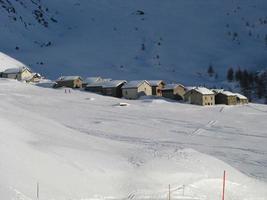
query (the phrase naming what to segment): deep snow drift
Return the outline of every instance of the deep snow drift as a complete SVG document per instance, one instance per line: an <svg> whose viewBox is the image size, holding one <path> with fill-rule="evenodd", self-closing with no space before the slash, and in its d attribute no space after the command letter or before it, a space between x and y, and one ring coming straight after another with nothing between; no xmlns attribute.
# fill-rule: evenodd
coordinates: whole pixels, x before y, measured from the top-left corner
<svg viewBox="0 0 267 200"><path fill-rule="evenodd" d="M67 0L63 1L47 0L35 0L31 1L21 0L13 1L1 0L0 5L0 30L1 34L0 41L0 50L18 59L49 78L54 79L62 75L78 74L82 76L95 76L100 75L118 79L165 79L169 81L178 81L185 84L192 84L205 83L216 84L206 76L208 66L212 64L220 80L224 80L227 68L238 66L255 70L266 68L267 46L266 38L267 30L267 0L208 0L204 1L186 0L175 1L171 0L127 0Z"/></svg>
<svg viewBox="0 0 267 200"><path fill-rule="evenodd" d="M263 181L267 181L267 157L266 134L267 106L252 104L242 106L225 106L203 107L170 102L160 99L147 99L131 101L107 97L85 92L75 91L66 94L63 90L48 89L25 84L10 80L0 79L0 94L1 98L0 113L0 199L12 199L29 200L36 199L36 185L39 181L40 191L40 199L75 199L79 200L83 199L167 199L168 184L171 184L171 195L173 199L220 199L221 191L223 170L227 170L226 199L245 200L262 200L267 199L267 185ZM119 106L120 102L128 103L128 106ZM184 184L184 198L182 189Z"/></svg>

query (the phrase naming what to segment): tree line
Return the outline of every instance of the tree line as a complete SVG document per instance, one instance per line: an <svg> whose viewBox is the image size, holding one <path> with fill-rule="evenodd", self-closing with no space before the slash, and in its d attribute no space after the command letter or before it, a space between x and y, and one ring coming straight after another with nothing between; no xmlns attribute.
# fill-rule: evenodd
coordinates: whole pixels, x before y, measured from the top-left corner
<svg viewBox="0 0 267 200"><path fill-rule="evenodd" d="M260 99L265 98L265 103L267 103L267 71L259 72L251 72L245 69L243 69L243 70L239 68L236 70L232 69L234 68L229 68L227 72L227 78L228 82L238 82L240 86L242 93L248 97L250 100L254 97L256 97Z"/></svg>

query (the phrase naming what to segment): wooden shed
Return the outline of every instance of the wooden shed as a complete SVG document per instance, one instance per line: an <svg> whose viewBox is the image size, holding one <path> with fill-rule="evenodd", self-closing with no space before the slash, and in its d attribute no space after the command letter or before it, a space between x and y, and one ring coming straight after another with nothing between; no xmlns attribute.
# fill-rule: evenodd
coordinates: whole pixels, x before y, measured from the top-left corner
<svg viewBox="0 0 267 200"><path fill-rule="evenodd" d="M149 83L145 80L134 80L136 81L131 81L126 84L123 86L122 87L122 93L124 98L131 99L137 99L141 96L147 96L152 95L152 88Z"/></svg>
<svg viewBox="0 0 267 200"><path fill-rule="evenodd" d="M108 81L103 84L102 89L102 94L104 95L116 97L121 98L122 96L122 86L128 81L122 80L110 80L112 81Z"/></svg>
<svg viewBox="0 0 267 200"><path fill-rule="evenodd" d="M204 87L196 87L186 92L184 96L185 97L185 101L189 102L191 104L206 106L209 105L215 105L215 94L210 90Z"/></svg>
<svg viewBox="0 0 267 200"><path fill-rule="evenodd" d="M148 80L147 82L149 83L152 88L152 95L157 96L162 96L162 90L165 86L166 84L161 80Z"/></svg>
<svg viewBox="0 0 267 200"><path fill-rule="evenodd" d="M185 87L183 85L179 84L167 84L162 90L161 88L162 94L163 97L175 100L182 100L184 99L184 95L186 92Z"/></svg>
<svg viewBox="0 0 267 200"><path fill-rule="evenodd" d="M62 76L56 80L56 84L55 86L56 88L61 87L78 88L82 88L83 81L81 77L79 76Z"/></svg>

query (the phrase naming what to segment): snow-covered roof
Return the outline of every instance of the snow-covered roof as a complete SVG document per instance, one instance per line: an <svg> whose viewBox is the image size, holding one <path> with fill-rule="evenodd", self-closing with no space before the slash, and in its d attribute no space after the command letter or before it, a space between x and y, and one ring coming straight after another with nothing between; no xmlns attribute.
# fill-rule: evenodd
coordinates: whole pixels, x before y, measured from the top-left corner
<svg viewBox="0 0 267 200"><path fill-rule="evenodd" d="M246 100L248 98L246 97L245 96L238 93L233 93L240 99Z"/></svg>
<svg viewBox="0 0 267 200"><path fill-rule="evenodd" d="M161 89L164 90L168 90L173 89L178 85L176 84L167 84L167 86L166 84L164 88Z"/></svg>
<svg viewBox="0 0 267 200"><path fill-rule="evenodd" d="M40 82L35 84L35 85L46 88L51 88L57 83L51 80L45 79L41 79Z"/></svg>
<svg viewBox="0 0 267 200"><path fill-rule="evenodd" d="M80 76L62 76L56 80L59 81L69 81L78 79L82 79L81 78Z"/></svg>
<svg viewBox="0 0 267 200"><path fill-rule="evenodd" d="M189 91L197 87L193 86L186 86L185 89L187 91Z"/></svg>
<svg viewBox="0 0 267 200"><path fill-rule="evenodd" d="M223 89L211 89L213 92L217 94L223 92L225 90Z"/></svg>
<svg viewBox="0 0 267 200"><path fill-rule="evenodd" d="M138 87L145 82L147 82L149 84L146 80L135 80L127 82L127 84L126 84L121 88L137 88Z"/></svg>
<svg viewBox="0 0 267 200"><path fill-rule="evenodd" d="M213 92L207 88L203 87L195 87L191 90L194 90L201 94L206 95L212 95L215 93Z"/></svg>
<svg viewBox="0 0 267 200"><path fill-rule="evenodd" d="M103 88L107 88L116 87L127 82L128 81L122 80L110 80L112 81L107 81L103 83Z"/></svg>
<svg viewBox="0 0 267 200"><path fill-rule="evenodd" d="M157 86L162 82L164 81L161 80L147 80L148 83L152 86Z"/></svg>
<svg viewBox="0 0 267 200"><path fill-rule="evenodd" d="M227 96L237 96L237 95L229 91L220 91L219 93L223 94Z"/></svg>
<svg viewBox="0 0 267 200"><path fill-rule="evenodd" d="M90 84L95 82L99 82L103 80L101 77L87 77L84 82L88 84Z"/></svg>
<svg viewBox="0 0 267 200"><path fill-rule="evenodd" d="M10 68L6 69L3 73L8 74L16 74L22 72L24 70L29 70L29 71L31 70L25 67L19 67L17 68Z"/></svg>
<svg viewBox="0 0 267 200"><path fill-rule="evenodd" d="M194 90L201 94L206 95L211 95L215 93L210 90L210 89L203 87L189 87L191 88L187 87L186 90L189 91Z"/></svg>
<svg viewBox="0 0 267 200"><path fill-rule="evenodd" d="M2 72L6 70L6 69L13 68L19 68L26 67L26 65L19 61L1 52L0 53L0 72Z"/></svg>
<svg viewBox="0 0 267 200"><path fill-rule="evenodd" d="M183 87L184 89L184 86L180 84L176 84L172 83L174 84L166 84L164 88L161 90L170 90L175 88L179 86Z"/></svg>
<svg viewBox="0 0 267 200"><path fill-rule="evenodd" d="M8 68L10 69L6 69L3 73L7 74L11 74L20 73L22 70L22 68Z"/></svg>
<svg viewBox="0 0 267 200"><path fill-rule="evenodd" d="M100 81L94 82L90 84L87 84L86 88L87 87L98 87L98 86L102 87L107 83L111 81L110 79L103 79Z"/></svg>

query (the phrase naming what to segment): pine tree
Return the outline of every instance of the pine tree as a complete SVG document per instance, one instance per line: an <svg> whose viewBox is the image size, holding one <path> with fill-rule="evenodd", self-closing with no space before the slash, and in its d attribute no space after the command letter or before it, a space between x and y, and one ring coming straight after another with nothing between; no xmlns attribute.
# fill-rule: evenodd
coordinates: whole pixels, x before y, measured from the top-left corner
<svg viewBox="0 0 267 200"><path fill-rule="evenodd" d="M236 81L240 81L242 76L242 72L240 68L238 68L238 69L235 73L235 79Z"/></svg>
<svg viewBox="0 0 267 200"><path fill-rule="evenodd" d="M248 75L248 79L249 85L253 86L254 84L255 78L254 77L254 73L252 72L251 71Z"/></svg>
<svg viewBox="0 0 267 200"><path fill-rule="evenodd" d="M208 73L211 78L214 74L215 73L212 65L210 63L207 73L208 71Z"/></svg>
<svg viewBox="0 0 267 200"><path fill-rule="evenodd" d="M240 84L243 89L248 89L249 85L249 75L247 71L248 70L244 70L242 73L241 71Z"/></svg>
<svg viewBox="0 0 267 200"><path fill-rule="evenodd" d="M234 78L234 70L231 68L229 68L227 72L227 80L230 82L232 82Z"/></svg>
<svg viewBox="0 0 267 200"><path fill-rule="evenodd" d="M144 42L141 46L141 50L144 51L145 51L146 48Z"/></svg>
<svg viewBox="0 0 267 200"><path fill-rule="evenodd" d="M261 99L263 97L264 97L265 90L265 86L263 81L261 77L256 76L255 80L256 84L256 91L257 97Z"/></svg>

